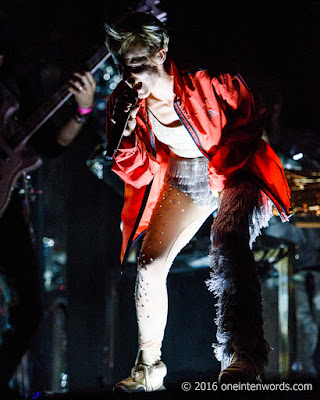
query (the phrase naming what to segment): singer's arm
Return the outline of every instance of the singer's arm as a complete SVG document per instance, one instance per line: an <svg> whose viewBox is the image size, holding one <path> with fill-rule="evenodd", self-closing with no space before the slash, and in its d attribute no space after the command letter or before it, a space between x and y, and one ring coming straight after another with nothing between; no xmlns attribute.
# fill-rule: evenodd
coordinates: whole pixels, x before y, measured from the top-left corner
<svg viewBox="0 0 320 400"><path fill-rule="evenodd" d="M139 129L136 125L136 116L139 110L138 107L131 111L132 113L131 117L134 117L134 121L130 118L128 122L130 133L122 138L120 145L118 149L113 156L114 162L112 170L123 179L122 180L137 188L147 185L152 179L159 167L158 163L152 155L147 150L143 140L143 136L138 134ZM109 99L107 105L107 138L108 142L112 139L112 135L116 132L116 123L113 122L114 110L114 104L117 93L117 89L122 90L118 86Z"/></svg>

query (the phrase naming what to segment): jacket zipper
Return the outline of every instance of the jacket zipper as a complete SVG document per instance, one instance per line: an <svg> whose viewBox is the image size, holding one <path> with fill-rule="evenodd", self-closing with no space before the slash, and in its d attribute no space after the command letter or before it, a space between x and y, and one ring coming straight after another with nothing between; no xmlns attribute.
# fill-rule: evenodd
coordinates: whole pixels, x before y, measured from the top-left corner
<svg viewBox="0 0 320 400"><path fill-rule="evenodd" d="M150 139L152 150L153 155L156 160L156 149L155 142L152 130L147 120L139 113L140 116L143 120L148 128L149 131Z"/></svg>
<svg viewBox="0 0 320 400"><path fill-rule="evenodd" d="M178 100L174 100L174 108L181 122L184 126L197 146L201 151L204 155L204 156L210 160L210 158L203 148L200 141L197 133L190 123L189 122L184 114L178 104ZM194 133L195 137L196 135L197 141L195 139L193 135Z"/></svg>

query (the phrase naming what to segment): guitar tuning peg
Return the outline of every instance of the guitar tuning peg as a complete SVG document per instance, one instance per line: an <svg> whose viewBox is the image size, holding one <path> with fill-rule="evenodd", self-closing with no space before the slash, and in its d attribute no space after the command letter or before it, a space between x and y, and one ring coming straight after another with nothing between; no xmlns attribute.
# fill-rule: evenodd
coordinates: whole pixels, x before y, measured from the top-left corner
<svg viewBox="0 0 320 400"><path fill-rule="evenodd" d="M167 20L167 14L168 13L164 12L158 15L157 16L158 19L163 23L165 23Z"/></svg>

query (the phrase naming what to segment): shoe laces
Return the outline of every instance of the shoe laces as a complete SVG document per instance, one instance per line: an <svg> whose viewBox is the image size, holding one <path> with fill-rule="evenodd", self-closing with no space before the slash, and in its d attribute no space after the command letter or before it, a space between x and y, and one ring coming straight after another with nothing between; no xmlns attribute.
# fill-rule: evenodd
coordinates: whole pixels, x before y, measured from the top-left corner
<svg viewBox="0 0 320 400"><path fill-rule="evenodd" d="M134 381L141 383L145 386L147 391L152 391L153 387L151 382L150 373L153 367L153 365L139 364L132 368L131 376Z"/></svg>

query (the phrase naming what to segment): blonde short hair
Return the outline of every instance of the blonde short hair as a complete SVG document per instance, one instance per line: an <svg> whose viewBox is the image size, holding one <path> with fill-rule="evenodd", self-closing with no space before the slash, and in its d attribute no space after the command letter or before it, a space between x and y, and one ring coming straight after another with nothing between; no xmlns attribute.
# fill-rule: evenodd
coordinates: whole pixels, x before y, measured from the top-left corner
<svg viewBox="0 0 320 400"><path fill-rule="evenodd" d="M130 50L143 47L147 52L147 57L151 60L155 57L160 49L164 49L168 52L169 35L167 30L160 20L151 14L138 12L132 14L124 20L114 26L105 24L106 32L106 45L109 50L115 57L124 55Z"/></svg>

